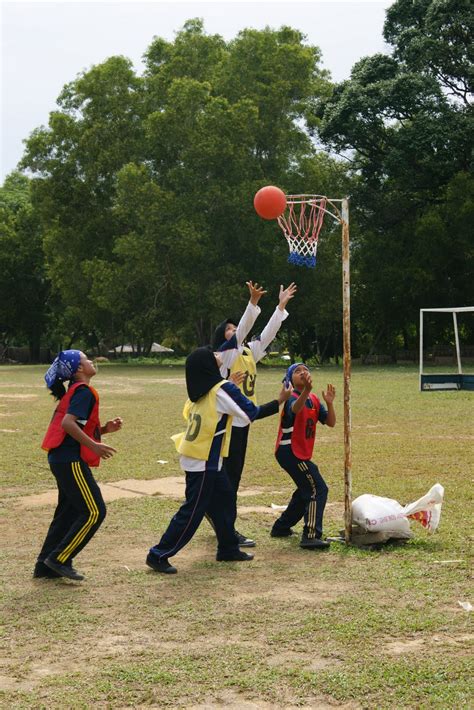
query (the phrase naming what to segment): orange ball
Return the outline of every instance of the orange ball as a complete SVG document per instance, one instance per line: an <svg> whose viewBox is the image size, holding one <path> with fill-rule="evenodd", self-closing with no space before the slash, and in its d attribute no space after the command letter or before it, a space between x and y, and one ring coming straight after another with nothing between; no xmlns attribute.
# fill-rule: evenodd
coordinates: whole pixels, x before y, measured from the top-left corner
<svg viewBox="0 0 474 710"><path fill-rule="evenodd" d="M287 203L285 193L279 188L275 186L264 186L255 194L254 201L254 206L257 213L261 218L269 220L278 218L285 210Z"/></svg>

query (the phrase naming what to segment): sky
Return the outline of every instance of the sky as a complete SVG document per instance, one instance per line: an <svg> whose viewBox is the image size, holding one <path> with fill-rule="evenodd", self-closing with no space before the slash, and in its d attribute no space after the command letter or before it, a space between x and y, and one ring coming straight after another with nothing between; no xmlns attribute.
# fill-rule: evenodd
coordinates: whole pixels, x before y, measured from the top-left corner
<svg viewBox="0 0 474 710"><path fill-rule="evenodd" d="M117 2L113 0L63 0L55 2L12 0L0 0L1 49L0 58L1 101L0 124L0 183L15 168L23 153L23 142L36 127L48 124L48 113L56 109L56 100L64 84L74 80L78 74L114 55L123 55L132 60L136 72L141 73L143 66L141 58L155 35L172 41L187 19L198 17L203 18L206 32L221 35L228 41L246 27L259 29L289 25L302 31L310 44L319 46L322 51L322 67L329 70L334 81L341 81L349 77L352 66L362 57L389 50L382 37L385 11L395 0L334 0L330 2L310 1L266 0L258 2L250 0L217 0L204 2L193 0Z"/></svg>

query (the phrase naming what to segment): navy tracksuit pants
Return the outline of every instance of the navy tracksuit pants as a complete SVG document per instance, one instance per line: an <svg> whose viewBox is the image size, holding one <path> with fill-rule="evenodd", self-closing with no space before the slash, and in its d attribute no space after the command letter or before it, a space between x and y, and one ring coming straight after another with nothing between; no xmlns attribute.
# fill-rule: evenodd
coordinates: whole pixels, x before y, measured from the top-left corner
<svg viewBox="0 0 474 710"><path fill-rule="evenodd" d="M328 488L316 465L312 461L299 459L291 452L291 445L279 447L276 453L276 457L279 464L292 478L297 487L289 503L287 508L275 522L273 527L275 531L286 531L304 518L303 536L309 538L321 538L323 527L323 516L328 494Z"/></svg>
<svg viewBox="0 0 474 710"><path fill-rule="evenodd" d="M245 462L250 425L243 427L232 427L228 456L224 460L224 467L232 487L236 494L238 490Z"/></svg>
<svg viewBox="0 0 474 710"><path fill-rule="evenodd" d="M197 472L185 472L186 478L185 502L171 520L169 525L158 544L151 548L149 552L161 559L173 556L189 542L197 530L205 514L210 518L216 533L218 544L218 552L229 556L239 551L238 540L234 530L236 514L236 497L225 470L208 470Z"/></svg>
<svg viewBox="0 0 474 710"><path fill-rule="evenodd" d="M42 562L49 556L62 564L66 564L81 551L97 531L106 516L106 507L99 487L89 467L83 460L66 463L50 463L50 468L56 480L58 488L58 503L51 523L38 558L38 562Z"/></svg>

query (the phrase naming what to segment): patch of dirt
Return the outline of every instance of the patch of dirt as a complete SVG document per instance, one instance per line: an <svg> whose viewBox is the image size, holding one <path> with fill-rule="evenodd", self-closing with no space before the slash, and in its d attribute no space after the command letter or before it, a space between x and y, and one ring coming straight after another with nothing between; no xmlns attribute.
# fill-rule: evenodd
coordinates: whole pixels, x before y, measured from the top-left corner
<svg viewBox="0 0 474 710"><path fill-rule="evenodd" d="M309 605L313 608L322 602L333 601L338 597L343 595L350 587L350 585L341 583L331 584L330 589L326 583L321 583L314 579L311 582L310 588L306 585L301 583L295 582L285 590L285 600L288 602L302 602ZM236 593L234 600L237 604L243 608L250 604L257 599L274 599L276 603L281 602L281 589L270 585L267 588L263 587L250 592ZM258 561L265 561L265 556L259 551ZM319 553L309 553L317 555Z"/></svg>
<svg viewBox="0 0 474 710"><path fill-rule="evenodd" d="M152 496L161 495L165 497L175 498L180 500L184 498L185 484L184 476L168 477L157 479L148 480L126 479L110 483L99 483L104 499L106 503L119 499L134 498L145 496ZM57 500L57 489L51 489L40 494L36 494L19 498L15 502L18 507L23 508L30 508L48 505L55 504Z"/></svg>
<svg viewBox="0 0 474 710"><path fill-rule="evenodd" d="M22 509L27 509L50 505L56 505L58 494L57 489L52 489L41 493L23 497L14 500L16 506ZM140 492L118 488L110 484L100 483L99 485L106 503L120 499L141 497L143 495Z"/></svg>
<svg viewBox="0 0 474 710"><path fill-rule="evenodd" d="M379 428L383 426L382 424L366 424L364 425L352 425L352 429L364 429Z"/></svg>
<svg viewBox="0 0 474 710"><path fill-rule="evenodd" d="M256 513L271 514L276 517L279 511L276 511L269 506L265 506L261 505L260 506L256 505L257 506L238 506L238 511L240 515L248 513Z"/></svg>
<svg viewBox="0 0 474 710"><path fill-rule="evenodd" d="M164 384L179 385L185 385L185 379L184 377L182 378L165 378L157 380L156 380L159 384L166 383Z"/></svg>
<svg viewBox="0 0 474 710"><path fill-rule="evenodd" d="M332 659L317 656L312 653L308 659L308 653L299 653L291 651L276 654L267 658L267 662L270 667L285 667L292 666L303 667L307 670L314 671L319 671L330 667L333 668L337 665L341 665L340 661Z"/></svg>
<svg viewBox="0 0 474 710"><path fill-rule="evenodd" d="M337 520L342 521L344 518L345 507L344 502L335 501L327 503L324 513L324 520Z"/></svg>
<svg viewBox="0 0 474 710"><path fill-rule="evenodd" d="M262 488L239 488L239 498L249 498L252 496L257 496L261 495L267 492ZM273 494L278 495L278 491L272 491Z"/></svg>
<svg viewBox="0 0 474 710"><path fill-rule="evenodd" d="M474 435L455 435L457 436L449 435L426 435L420 434L419 437L420 439L435 440L456 440L454 441L463 440L470 440L468 441L474 440Z"/></svg>
<svg viewBox="0 0 474 710"><path fill-rule="evenodd" d="M115 384L114 387L105 387L107 395L111 394L120 395L135 395L139 394L143 391L141 388L128 386L126 385L117 387ZM103 409L102 405L100 409Z"/></svg>
<svg viewBox="0 0 474 710"><path fill-rule="evenodd" d="M234 710L277 710L318 710L332 710L335 706L341 710L357 710L361 705L352 702L348 704L330 703L315 698L310 704L298 705L293 704L289 698L281 697L281 702L277 705L273 703L257 699L247 698L241 693L232 689L223 689L213 698L200 704L193 704L193 710L219 710L223 708Z"/></svg>
<svg viewBox="0 0 474 710"><path fill-rule="evenodd" d="M39 395L31 394L0 394L0 398L4 399L13 400L30 400L37 399Z"/></svg>
<svg viewBox="0 0 474 710"><path fill-rule="evenodd" d="M46 391L45 385L40 383L41 384L21 384L14 382L2 382L0 385L0 389L13 388L16 390L21 389L26 389L31 390L32 388L41 389Z"/></svg>
<svg viewBox="0 0 474 710"><path fill-rule="evenodd" d="M391 641L387 643L383 649L383 652L392 655L407 655L411 653L417 653L424 649L429 645L448 646L456 646L462 648L466 648L466 654L469 654L469 649L474 639L474 634L463 634L458 636L440 635L432 635L429 639L423 638L419 638Z"/></svg>

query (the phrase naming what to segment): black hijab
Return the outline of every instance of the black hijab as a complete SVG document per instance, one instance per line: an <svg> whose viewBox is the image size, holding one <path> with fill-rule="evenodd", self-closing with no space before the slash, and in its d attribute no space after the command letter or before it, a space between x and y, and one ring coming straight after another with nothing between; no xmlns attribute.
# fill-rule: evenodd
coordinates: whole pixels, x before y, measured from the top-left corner
<svg viewBox="0 0 474 710"><path fill-rule="evenodd" d="M237 326L237 321L231 317L226 320L221 322L216 328L214 332L213 340L212 345L213 350L216 351L226 342L225 333L226 328L229 323Z"/></svg>
<svg viewBox="0 0 474 710"><path fill-rule="evenodd" d="M186 359L185 368L186 384L188 396L191 401L195 402L210 391L215 385L223 379L219 371L218 365L212 349L209 346L196 348Z"/></svg>

